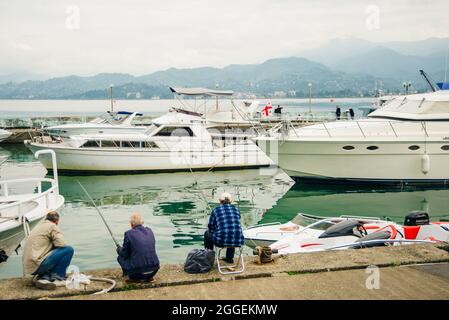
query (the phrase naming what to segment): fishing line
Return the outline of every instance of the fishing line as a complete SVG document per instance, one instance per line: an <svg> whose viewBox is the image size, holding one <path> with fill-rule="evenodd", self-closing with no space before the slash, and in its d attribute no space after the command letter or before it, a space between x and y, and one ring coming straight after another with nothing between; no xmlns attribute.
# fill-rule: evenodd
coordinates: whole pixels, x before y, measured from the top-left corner
<svg viewBox="0 0 449 320"><path fill-rule="evenodd" d="M87 190L84 187L78 179L76 179L77 183L79 184L81 188L87 196L100 216L110 235L116 246L117 247L119 247L120 246L118 242L114 236L112 231L106 221L103 215L92 198L91 197Z"/></svg>

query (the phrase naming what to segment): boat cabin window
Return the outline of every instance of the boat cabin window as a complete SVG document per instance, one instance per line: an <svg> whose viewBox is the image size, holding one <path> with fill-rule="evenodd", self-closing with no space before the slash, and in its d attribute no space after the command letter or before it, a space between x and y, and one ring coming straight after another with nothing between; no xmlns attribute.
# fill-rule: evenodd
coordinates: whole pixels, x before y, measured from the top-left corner
<svg viewBox="0 0 449 320"><path fill-rule="evenodd" d="M122 148L140 148L140 146L141 142L139 141L122 141Z"/></svg>
<svg viewBox="0 0 449 320"><path fill-rule="evenodd" d="M142 143L142 147L147 148L158 148L158 145L152 141L145 141Z"/></svg>
<svg viewBox="0 0 449 320"><path fill-rule="evenodd" d="M345 150L352 150L356 148L353 146L348 145L346 146L341 147Z"/></svg>
<svg viewBox="0 0 449 320"><path fill-rule="evenodd" d="M85 148L100 148L98 147L105 148L158 148L157 144L151 141L120 141L102 140L100 141L90 140L86 142L80 147Z"/></svg>
<svg viewBox="0 0 449 320"><path fill-rule="evenodd" d="M379 147L377 146L369 146L365 149L372 151L379 149Z"/></svg>
<svg viewBox="0 0 449 320"><path fill-rule="evenodd" d="M82 146L84 148L93 148L100 147L100 141L90 140L86 141Z"/></svg>
<svg viewBox="0 0 449 320"><path fill-rule="evenodd" d="M155 136L167 136L186 137L192 137L195 135L194 134L190 127L164 127L158 132L157 132Z"/></svg>
<svg viewBox="0 0 449 320"><path fill-rule="evenodd" d="M415 151L420 149L421 148L417 145L412 145L407 148L410 150Z"/></svg>
<svg viewBox="0 0 449 320"><path fill-rule="evenodd" d="M449 145L445 145L441 146L441 149L445 151L449 151Z"/></svg>
<svg viewBox="0 0 449 320"><path fill-rule="evenodd" d="M108 141L104 140L106 141L101 141L101 147L104 148L116 148L120 147L120 141Z"/></svg>

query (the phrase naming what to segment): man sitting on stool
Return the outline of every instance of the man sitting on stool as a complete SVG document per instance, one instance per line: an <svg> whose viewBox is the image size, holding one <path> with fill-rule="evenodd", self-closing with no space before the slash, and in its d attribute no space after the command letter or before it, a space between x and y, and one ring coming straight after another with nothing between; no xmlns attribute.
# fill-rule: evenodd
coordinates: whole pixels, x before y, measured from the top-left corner
<svg viewBox="0 0 449 320"><path fill-rule="evenodd" d="M242 229L240 223L240 211L235 206L231 204L232 200L231 195L225 192L221 195L220 200L221 205L213 209L208 225L208 229L204 235L204 244L205 248L213 250L214 249L214 245L220 247L238 247L243 246L244 240ZM228 248L226 254L226 259L222 259L229 263L233 263L234 253L234 248Z"/></svg>
<svg viewBox="0 0 449 320"><path fill-rule="evenodd" d="M72 247L67 245L58 226L60 218L58 212L49 212L45 220L37 225L31 232L26 241L23 254L23 265L25 274L30 274L35 276L33 282L37 288L50 290L55 289L57 285L65 284L66 274L67 268L70 264L74 251Z"/></svg>
<svg viewBox="0 0 449 320"><path fill-rule="evenodd" d="M141 215L135 212L131 217L130 220L131 229L125 232L124 238L123 247L118 246L117 249L118 256L117 260L123 270L123 274L128 276L128 282L151 281L159 269L159 262L155 247L155 238L151 229L147 227L143 226L144 222Z"/></svg>

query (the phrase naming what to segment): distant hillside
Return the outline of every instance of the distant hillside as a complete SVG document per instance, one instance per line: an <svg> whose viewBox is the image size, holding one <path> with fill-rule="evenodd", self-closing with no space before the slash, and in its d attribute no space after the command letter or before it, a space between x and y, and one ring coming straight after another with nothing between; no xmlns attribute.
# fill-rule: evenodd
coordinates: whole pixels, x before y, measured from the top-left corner
<svg viewBox="0 0 449 320"><path fill-rule="evenodd" d="M89 77L70 76L50 79L45 81L29 81L22 83L9 83L0 85L0 99L101 99L107 96L107 89L110 84L114 84L114 97L127 99L159 97L172 97L167 86L208 87L214 87L217 83L220 88L266 96L277 95L295 97L303 97L308 95L308 82L313 83L313 96L348 96L365 95L372 91L377 81L382 81L393 88L398 88L393 82L368 75L356 75L331 69L323 65L304 58L291 57L285 58L271 59L261 64L241 65L231 65L221 69L209 67L188 69L171 69L137 77L127 74L101 74Z"/></svg>
<svg viewBox="0 0 449 320"><path fill-rule="evenodd" d="M449 48L449 38L432 38L427 40L408 42L403 42L399 41L393 42L375 43L360 39L335 39L318 48L305 50L297 55L308 58L319 62L331 68L353 74L365 74L380 78L386 78L399 83L406 81L411 81L417 90L424 90L428 88L419 75L419 69L423 69L436 77L444 73L445 61L445 57Z"/></svg>

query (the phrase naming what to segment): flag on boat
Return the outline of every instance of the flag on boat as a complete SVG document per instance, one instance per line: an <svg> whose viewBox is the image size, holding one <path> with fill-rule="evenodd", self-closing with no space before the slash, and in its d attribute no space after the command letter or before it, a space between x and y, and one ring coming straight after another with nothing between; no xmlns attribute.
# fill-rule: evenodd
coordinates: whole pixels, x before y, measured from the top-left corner
<svg viewBox="0 0 449 320"><path fill-rule="evenodd" d="M264 115L265 113L266 118L267 117L271 114L272 107L271 102L268 102L265 106L261 111Z"/></svg>

